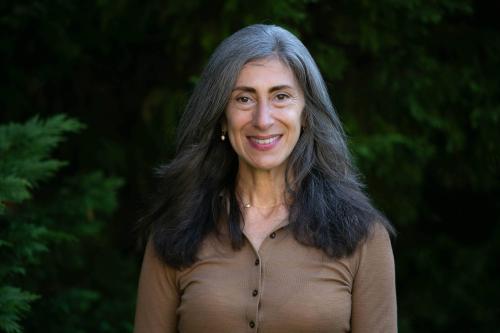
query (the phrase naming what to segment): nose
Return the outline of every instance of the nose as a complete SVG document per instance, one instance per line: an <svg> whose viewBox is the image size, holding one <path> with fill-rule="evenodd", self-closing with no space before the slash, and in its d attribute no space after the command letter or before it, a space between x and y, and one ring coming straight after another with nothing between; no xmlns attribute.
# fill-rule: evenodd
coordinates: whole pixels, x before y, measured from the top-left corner
<svg viewBox="0 0 500 333"><path fill-rule="evenodd" d="M269 128L273 125L274 121L274 119L272 113L272 108L269 106L267 101L259 101L253 116L253 125L257 128L261 130L265 130Z"/></svg>

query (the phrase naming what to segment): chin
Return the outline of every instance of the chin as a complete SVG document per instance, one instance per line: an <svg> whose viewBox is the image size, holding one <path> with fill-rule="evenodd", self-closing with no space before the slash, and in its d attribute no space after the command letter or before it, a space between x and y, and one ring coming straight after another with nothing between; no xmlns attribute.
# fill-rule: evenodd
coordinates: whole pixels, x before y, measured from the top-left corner
<svg viewBox="0 0 500 333"><path fill-rule="evenodd" d="M284 163L281 161L264 161L260 163L252 163L249 165L252 169L256 170L265 171L270 171L274 169L279 169L284 167Z"/></svg>

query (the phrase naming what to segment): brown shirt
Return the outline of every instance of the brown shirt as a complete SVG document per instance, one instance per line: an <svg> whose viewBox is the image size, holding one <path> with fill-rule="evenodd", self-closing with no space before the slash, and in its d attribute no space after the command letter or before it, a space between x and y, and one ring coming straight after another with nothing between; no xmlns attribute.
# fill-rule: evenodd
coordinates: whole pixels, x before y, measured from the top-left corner
<svg viewBox="0 0 500 333"><path fill-rule="evenodd" d="M174 332L189 333L198 332L221 333L255 332L266 333L322 332L385 333L397 332L395 283L393 254L387 231L378 223L369 238L361 244L352 256L338 260L327 257L321 250L299 244L285 225L281 225L266 238L257 252L247 239L241 251L233 251L228 242L214 236L207 237L203 243L196 263L187 269L176 270L164 264L156 257L151 242L146 249L139 284L134 333L169 333Z"/></svg>

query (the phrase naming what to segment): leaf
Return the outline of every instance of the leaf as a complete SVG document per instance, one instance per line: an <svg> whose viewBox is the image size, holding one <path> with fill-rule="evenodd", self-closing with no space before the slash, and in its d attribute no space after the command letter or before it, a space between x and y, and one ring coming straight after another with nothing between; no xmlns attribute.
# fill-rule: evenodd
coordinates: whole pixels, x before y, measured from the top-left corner
<svg viewBox="0 0 500 333"><path fill-rule="evenodd" d="M23 315L27 313L30 309L30 303L39 298L38 295L25 291L19 288L7 285L5 285L0 287L0 329L8 333L21 333L22 329L19 323Z"/></svg>

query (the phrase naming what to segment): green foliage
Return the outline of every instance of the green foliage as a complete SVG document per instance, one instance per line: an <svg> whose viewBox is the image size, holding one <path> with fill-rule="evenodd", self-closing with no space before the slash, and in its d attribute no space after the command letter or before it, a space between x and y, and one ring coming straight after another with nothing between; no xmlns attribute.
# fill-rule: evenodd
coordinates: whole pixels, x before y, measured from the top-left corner
<svg viewBox="0 0 500 333"><path fill-rule="evenodd" d="M5 209L5 202L18 203L31 197L29 190L39 182L52 176L64 163L57 160L48 158L49 153L59 144L65 133L79 131L83 126L79 123L62 115L57 115L44 122L40 121L38 117L33 118L24 125L12 123L0 127L0 214Z"/></svg>
<svg viewBox="0 0 500 333"><path fill-rule="evenodd" d="M15 206L20 204L31 197L30 190L39 182L48 178L64 164L60 161L48 158L50 153L62 139L63 135L67 132L75 132L82 128L80 123L61 115L50 118L47 122L42 122L36 117L24 124L9 124L0 126L0 217L2 221L0 245L4 248L2 252L2 263L0 267L1 290L0 309L0 328L8 332L22 332L19 323L21 315L29 311L31 302L38 298L37 295L9 285L4 283L14 282L13 277L17 275L25 275L27 270L26 265L38 263L41 254L48 251L47 243L50 238L57 235L42 225L23 223L12 223L11 216ZM5 211L5 205L12 206L11 211Z"/></svg>
<svg viewBox="0 0 500 333"><path fill-rule="evenodd" d="M88 313L102 296L94 286L80 287L76 285L67 285L69 274L84 274L93 259L84 252L88 251L81 243L93 240L101 233L106 223L105 218L110 216L117 207L116 192L123 183L119 178L105 177L102 172L93 172L81 175L69 176L48 186L50 178L66 163L49 157L54 149L61 144L65 133L78 131L84 127L80 123L63 115L56 115L43 122L37 116L24 124L13 123L0 126L0 177L1 181L0 200L3 209L1 217L0 244L2 248L0 270L0 330L16 333L22 331L21 326L30 326L31 322L38 320L39 327L46 327L47 331L56 332L60 329L78 331L82 326L83 314ZM29 315L30 321L25 325L20 325L21 318L27 315L32 308L37 310ZM74 316L79 319L64 324L64 316ZM43 197L32 198L32 193L43 193ZM46 316L47 311L55 311L50 317ZM75 264L68 265L68 258ZM61 250L62 257L55 255ZM59 315L61 321L55 320Z"/></svg>
<svg viewBox="0 0 500 333"><path fill-rule="evenodd" d="M13 333L22 332L21 327L19 324L19 320L22 314L30 310L30 303L38 298L38 296L15 287L5 285L0 288L0 309L3 309L0 313L0 328L7 333Z"/></svg>

